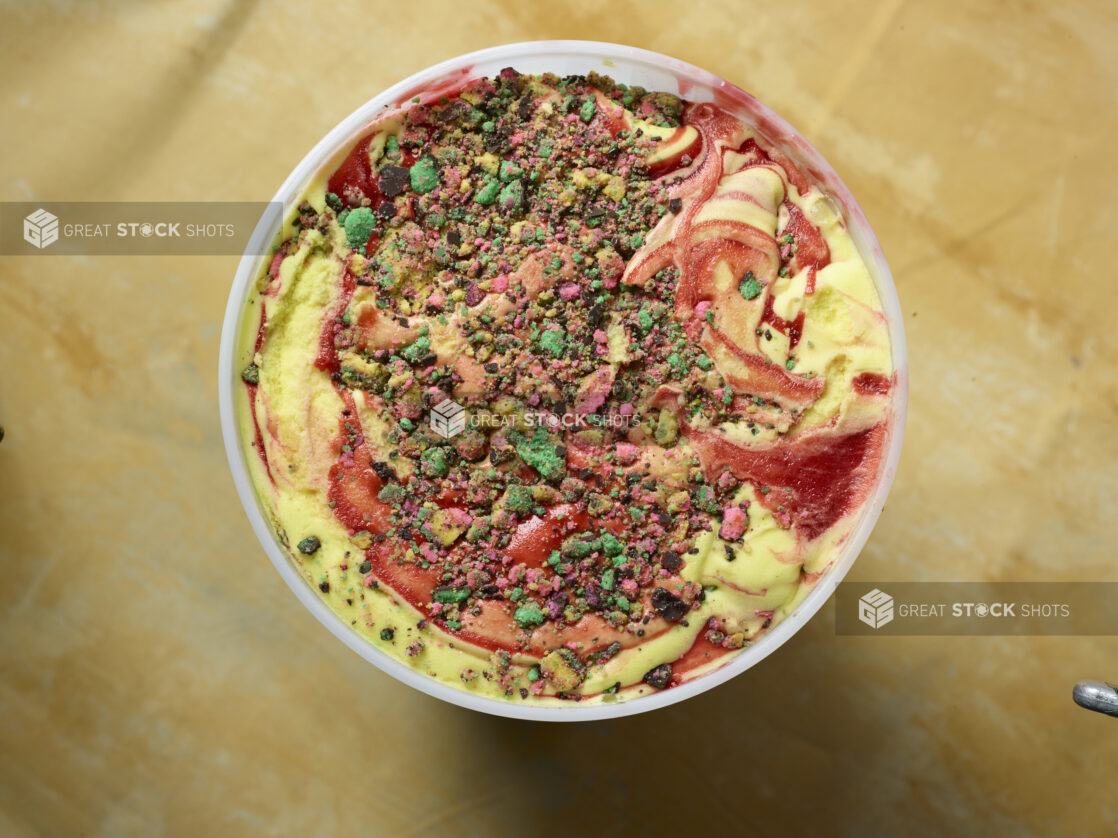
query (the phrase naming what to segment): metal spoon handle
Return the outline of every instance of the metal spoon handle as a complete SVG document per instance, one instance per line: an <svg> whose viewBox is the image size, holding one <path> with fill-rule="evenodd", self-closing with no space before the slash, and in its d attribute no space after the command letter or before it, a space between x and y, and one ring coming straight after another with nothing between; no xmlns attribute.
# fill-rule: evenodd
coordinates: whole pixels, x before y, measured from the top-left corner
<svg viewBox="0 0 1118 838"><path fill-rule="evenodd" d="M1114 717L1118 717L1118 688L1110 684L1097 681L1081 681L1074 686L1073 693L1073 700L1082 707Z"/></svg>

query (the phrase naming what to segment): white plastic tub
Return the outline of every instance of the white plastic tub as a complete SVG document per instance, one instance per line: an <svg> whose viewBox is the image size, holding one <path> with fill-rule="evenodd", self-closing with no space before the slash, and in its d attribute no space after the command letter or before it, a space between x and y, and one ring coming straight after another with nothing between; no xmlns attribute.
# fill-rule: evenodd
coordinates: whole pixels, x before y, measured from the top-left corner
<svg viewBox="0 0 1118 838"><path fill-rule="evenodd" d="M440 683L383 654L357 634L322 601L302 577L267 524L246 468L246 454L234 417L234 390L239 381L235 350L242 308L264 257L279 230L270 216L260 223L236 273L227 306L220 347L219 390L222 431L235 486L257 536L270 560L303 605L335 636L371 664L416 689L459 706L506 717L552 721L598 720L640 713L682 701L735 677L777 650L817 612L852 566L877 520L893 480L899 458L906 412L908 377L902 315L892 278L876 237L857 202L824 158L789 124L747 93L704 70L657 53L615 44L579 41L551 41L510 44L460 56L419 72L363 104L325 136L295 168L273 198L289 210L316 172L374 121L414 96L437 97L439 88L473 76L493 76L509 65L524 73L586 74L593 70L611 76L618 82L677 94L692 101L712 101L746 119L812 177L839 203L853 238L874 279L889 326L897 379L892 406L893 414L881 474L853 532L832 566L796 610L720 669L679 686L635 699L610 704L539 707L485 698Z"/></svg>

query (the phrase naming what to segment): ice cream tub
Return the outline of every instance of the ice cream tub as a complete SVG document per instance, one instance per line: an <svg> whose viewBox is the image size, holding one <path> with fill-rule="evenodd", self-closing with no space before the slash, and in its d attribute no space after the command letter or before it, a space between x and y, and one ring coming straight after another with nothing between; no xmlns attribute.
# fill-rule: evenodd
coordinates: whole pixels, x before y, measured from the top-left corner
<svg viewBox="0 0 1118 838"><path fill-rule="evenodd" d="M852 565L879 516L896 470L906 416L907 370L902 318L891 274L868 220L834 170L796 130L749 94L707 72L669 57L621 45L569 41L513 44L461 56L413 75L360 106L306 155L275 195L286 220L262 219L235 275L222 331L219 378L222 429L235 486L264 551L305 608L356 654L411 687L463 707L509 717L554 721L603 719L656 709L708 690L762 661L817 612ZM514 425L466 431L466 416L506 421L518 404ZM454 120L465 127L429 153L416 136L443 137ZM563 154L581 142L594 147L566 169ZM506 97L510 124L485 117ZM408 297L398 297L402 253L406 255Z"/></svg>

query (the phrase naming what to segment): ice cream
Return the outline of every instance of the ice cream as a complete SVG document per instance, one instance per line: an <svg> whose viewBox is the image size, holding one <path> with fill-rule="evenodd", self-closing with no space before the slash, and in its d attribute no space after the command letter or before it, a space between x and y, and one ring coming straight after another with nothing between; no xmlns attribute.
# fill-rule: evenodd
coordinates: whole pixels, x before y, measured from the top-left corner
<svg viewBox="0 0 1118 838"><path fill-rule="evenodd" d="M280 540L309 583L338 615L378 649L433 678L496 699L537 704L625 700L672 687L721 667L793 610L835 559L878 477L895 382L887 327L872 279L846 229L840 207L749 125L720 107L615 84L605 77L525 76L508 69L495 79L473 79L387 114L325 167L288 220L243 312L238 416L252 480Z"/></svg>

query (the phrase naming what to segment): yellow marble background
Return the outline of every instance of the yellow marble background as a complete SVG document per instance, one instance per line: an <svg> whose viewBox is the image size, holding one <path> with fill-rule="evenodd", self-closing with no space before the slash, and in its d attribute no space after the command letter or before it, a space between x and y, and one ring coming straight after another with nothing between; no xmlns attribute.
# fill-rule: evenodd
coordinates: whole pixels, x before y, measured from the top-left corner
<svg viewBox="0 0 1118 838"><path fill-rule="evenodd" d="M1080 677L1118 679L1116 638L836 638L831 605L772 658L725 686L668 710L613 722L561 727L501 720L447 706L398 684L349 652L296 603L255 542L227 474L217 418L216 374L219 325L236 258L0 258L0 684L0 834L15 836L607 834L1098 835L1118 833L1118 722L1073 706L1070 687ZM899 283L912 361L907 445L892 496L852 579L1118 580L1118 381L1114 261L1117 243L1118 11L1108 2L612 2L398 2L309 4L230 2L6 3L0 9L0 200L265 200L324 131L380 89L429 64L486 45L556 36L637 44L699 64L749 89L803 130L845 178L875 225Z"/></svg>

